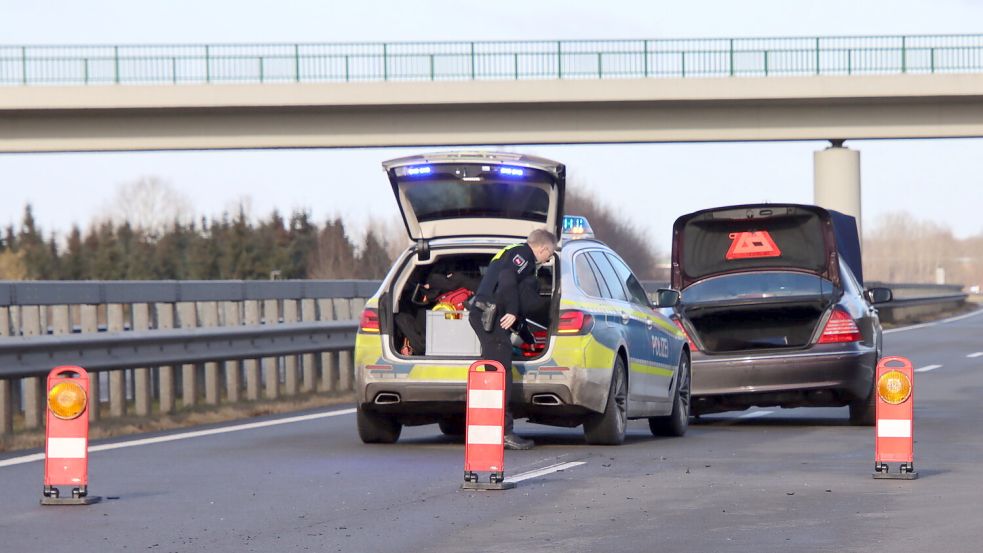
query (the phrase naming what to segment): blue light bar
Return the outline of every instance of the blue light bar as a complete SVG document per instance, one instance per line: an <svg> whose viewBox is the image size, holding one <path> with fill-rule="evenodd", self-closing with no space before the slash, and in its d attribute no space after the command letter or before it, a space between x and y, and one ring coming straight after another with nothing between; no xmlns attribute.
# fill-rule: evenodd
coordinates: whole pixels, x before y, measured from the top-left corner
<svg viewBox="0 0 983 553"><path fill-rule="evenodd" d="M562 219L562 233L564 238L569 239L592 238L594 237L592 229L586 217L567 215Z"/></svg>
<svg viewBox="0 0 983 553"><path fill-rule="evenodd" d="M430 175L432 171L431 167L427 165L421 166L413 166L407 167L406 171L406 175L409 176Z"/></svg>
<svg viewBox="0 0 983 553"><path fill-rule="evenodd" d="M524 169L514 167L502 166L499 170L500 174L504 175L513 176L524 176Z"/></svg>

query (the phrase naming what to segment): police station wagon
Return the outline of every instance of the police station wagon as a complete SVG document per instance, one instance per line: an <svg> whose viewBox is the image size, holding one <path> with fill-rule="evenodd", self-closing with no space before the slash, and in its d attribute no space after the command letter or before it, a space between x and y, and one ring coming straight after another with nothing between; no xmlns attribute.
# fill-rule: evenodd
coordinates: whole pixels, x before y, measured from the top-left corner
<svg viewBox="0 0 983 553"><path fill-rule="evenodd" d="M618 444L623 442L627 419L648 418L652 433L681 436L688 429L690 376L688 343L676 325L656 309L677 304L679 293L663 289L653 304L625 262L605 244L593 238L584 217L562 217L565 177L564 165L547 159L510 153L444 152L396 159L383 163L413 245L400 255L361 315L355 350L357 425L360 438L367 443L395 443L404 425L438 424L444 434L464 433L466 378L469 365L480 357L477 340L468 322L466 303L436 302L428 286L434 274L465 287L476 284L495 254L508 245L523 241L532 229L545 228L564 238L553 258L538 268L539 293L549 299L543 311L526 315L535 343L514 340L512 401L513 415L536 423L565 427L583 426L588 444ZM424 349L408 347L410 335L418 331L426 337Z"/></svg>

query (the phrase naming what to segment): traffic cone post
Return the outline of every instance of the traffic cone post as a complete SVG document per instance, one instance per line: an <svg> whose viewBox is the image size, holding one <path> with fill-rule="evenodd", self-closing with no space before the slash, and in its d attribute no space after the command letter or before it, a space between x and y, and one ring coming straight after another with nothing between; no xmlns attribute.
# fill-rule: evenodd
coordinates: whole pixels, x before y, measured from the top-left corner
<svg viewBox="0 0 983 553"><path fill-rule="evenodd" d="M59 366L50 372L47 379L47 406L44 486L40 503L44 505L84 505L99 502L101 497L88 495L87 478L89 381L87 372L79 366ZM72 486L71 497L61 497L58 486Z"/></svg>
<svg viewBox="0 0 983 553"><path fill-rule="evenodd" d="M916 479L918 474L913 467L913 372L911 363L907 358L894 356L884 358L878 363L874 392L877 396L876 401L875 459L873 477L877 479ZM891 472L889 463L898 463L898 472Z"/></svg>
<svg viewBox="0 0 983 553"><path fill-rule="evenodd" d="M515 487L515 482L504 482L504 458L505 378L509 377L501 363L489 360L482 360L474 363L469 367L467 387L464 482L461 489L480 490L503 490ZM479 482L478 472L489 472L489 482Z"/></svg>

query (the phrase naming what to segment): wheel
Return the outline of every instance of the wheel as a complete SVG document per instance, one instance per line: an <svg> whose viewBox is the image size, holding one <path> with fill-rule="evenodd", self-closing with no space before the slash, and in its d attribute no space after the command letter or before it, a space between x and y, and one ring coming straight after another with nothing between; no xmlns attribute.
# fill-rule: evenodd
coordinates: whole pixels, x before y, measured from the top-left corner
<svg viewBox="0 0 983 553"><path fill-rule="evenodd" d="M464 417L455 417L450 419L443 419L438 422L439 429L444 435L451 436L463 436L465 433L465 427L466 425Z"/></svg>
<svg viewBox="0 0 983 553"><path fill-rule="evenodd" d="M620 356L616 356L615 363L612 371L611 386L606 404L604 414L590 414L584 422L584 433L587 444L595 445L618 445L623 443L627 421L627 383L624 362Z"/></svg>
<svg viewBox="0 0 983 553"><path fill-rule="evenodd" d="M357 409L357 427L359 436L364 443L393 443L397 441L401 432L402 425L391 417L366 410L359 406Z"/></svg>
<svg viewBox="0 0 983 553"><path fill-rule="evenodd" d="M849 421L851 425L858 426L874 426L876 417L876 396L874 388L875 384L873 377L871 387L867 398L853 401L849 403Z"/></svg>
<svg viewBox="0 0 983 553"><path fill-rule="evenodd" d="M690 362L687 356L681 355L678 371L678 383L674 394L672 410L669 416L655 417L649 417L649 425L652 435L681 437L685 434L688 428L690 414L691 380Z"/></svg>

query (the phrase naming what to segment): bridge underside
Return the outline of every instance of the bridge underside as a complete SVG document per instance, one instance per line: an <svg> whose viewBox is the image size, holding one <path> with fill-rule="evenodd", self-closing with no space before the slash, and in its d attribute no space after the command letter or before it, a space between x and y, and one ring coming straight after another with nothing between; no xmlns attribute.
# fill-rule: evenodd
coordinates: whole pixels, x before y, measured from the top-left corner
<svg viewBox="0 0 983 553"><path fill-rule="evenodd" d="M163 86L7 87L0 96L0 152L167 150L604 143L983 137L983 75L935 75L918 75L573 81L508 81Z"/></svg>

